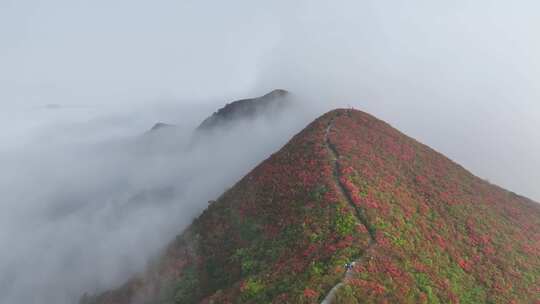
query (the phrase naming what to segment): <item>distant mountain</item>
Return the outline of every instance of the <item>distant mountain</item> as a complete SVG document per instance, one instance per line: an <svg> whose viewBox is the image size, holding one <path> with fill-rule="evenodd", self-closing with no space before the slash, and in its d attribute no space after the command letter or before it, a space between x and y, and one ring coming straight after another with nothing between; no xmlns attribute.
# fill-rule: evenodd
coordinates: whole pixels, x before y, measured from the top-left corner
<svg viewBox="0 0 540 304"><path fill-rule="evenodd" d="M238 100L227 104L209 117L204 120L197 129L200 131L207 131L226 127L233 122L241 120L253 119L261 116L262 115L272 115L277 113L285 107L288 103L286 97L289 96L289 92L281 89L277 89L263 96L255 98Z"/></svg>
<svg viewBox="0 0 540 304"><path fill-rule="evenodd" d="M174 125L161 122L158 122L154 124L154 126L148 131L153 132L158 130L174 127L176 126Z"/></svg>
<svg viewBox="0 0 540 304"><path fill-rule="evenodd" d="M262 117L272 117L281 113L289 104L287 98L290 94L287 90L276 89L260 97L238 100L227 104L202 121L202 123L196 128L195 132L207 132L227 128L236 122L250 120ZM146 133L151 134L159 130L176 128L175 124L171 124L160 122L156 122Z"/></svg>
<svg viewBox="0 0 540 304"><path fill-rule="evenodd" d="M43 107L46 109L52 109L50 110L59 109L63 107L63 106L59 104L47 104Z"/></svg>
<svg viewBox="0 0 540 304"><path fill-rule="evenodd" d="M165 249L161 257L151 263L146 271L118 288L96 296L84 296L80 303L359 303L538 303L540 290L540 204L484 181L442 155L365 113L353 110L334 110L320 117L295 136L279 151L260 164L217 200Z"/></svg>

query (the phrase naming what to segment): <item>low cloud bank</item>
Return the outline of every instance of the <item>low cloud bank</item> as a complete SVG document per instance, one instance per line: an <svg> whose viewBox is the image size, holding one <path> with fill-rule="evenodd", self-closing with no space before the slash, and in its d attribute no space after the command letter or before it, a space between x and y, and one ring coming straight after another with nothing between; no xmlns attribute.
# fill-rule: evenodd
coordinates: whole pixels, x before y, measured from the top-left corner
<svg viewBox="0 0 540 304"><path fill-rule="evenodd" d="M193 109L177 119L179 127L162 129L149 133L122 122L121 117L102 112L85 124L87 141L74 135L84 133L72 131L80 124L69 119L61 124L56 116L54 126L46 126L31 143L15 146L0 155L4 173L0 182L1 201L0 228L0 247L4 248L0 254L0 303L73 303L85 292L95 292L116 286L135 273L142 270L150 257L154 256L205 208L209 200L215 199L257 164L275 151L312 118L291 108L288 112L271 121L265 118L240 122L225 130L201 136L193 143L193 131L203 116ZM64 115L75 115L67 111Z"/></svg>

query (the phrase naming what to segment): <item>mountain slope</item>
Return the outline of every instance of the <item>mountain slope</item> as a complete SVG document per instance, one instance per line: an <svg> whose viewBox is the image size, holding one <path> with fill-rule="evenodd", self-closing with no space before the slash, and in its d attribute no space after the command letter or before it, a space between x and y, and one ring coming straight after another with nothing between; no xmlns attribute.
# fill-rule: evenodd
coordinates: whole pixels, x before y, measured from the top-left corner
<svg viewBox="0 0 540 304"><path fill-rule="evenodd" d="M370 115L355 110L334 110L314 121L279 151L258 166L215 202L149 266L147 271L118 289L93 297L83 297L82 303L319 303L463 303L530 303L538 300L540 271L540 206L536 203L481 180L442 155L406 136ZM342 266L355 262L349 271Z"/></svg>

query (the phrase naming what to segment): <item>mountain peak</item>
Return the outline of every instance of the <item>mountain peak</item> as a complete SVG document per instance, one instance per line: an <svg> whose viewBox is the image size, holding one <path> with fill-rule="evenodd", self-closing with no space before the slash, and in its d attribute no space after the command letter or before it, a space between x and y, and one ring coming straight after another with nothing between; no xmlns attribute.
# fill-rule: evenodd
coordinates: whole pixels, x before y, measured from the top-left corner
<svg viewBox="0 0 540 304"><path fill-rule="evenodd" d="M290 94L287 90L281 89L274 89L274 90L268 93L261 97L264 99L264 98L268 99L272 99L284 97Z"/></svg>
<svg viewBox="0 0 540 304"><path fill-rule="evenodd" d="M442 155L366 113L350 109L338 109L324 114L291 139L282 149L265 160L208 207L183 234L170 244L158 262L150 266L144 274L120 288L95 297L85 297L85 303L175 302L180 303L332 303L529 303L537 301L540 272L540 205L483 181Z"/></svg>
<svg viewBox="0 0 540 304"><path fill-rule="evenodd" d="M202 122L200 126L196 129L201 130L209 130L222 128L235 121L246 119L252 119L262 115L271 115L278 111L282 110L287 104L286 97L291 94L287 91L282 89L276 89L264 95L259 97L239 100L228 103Z"/></svg>
<svg viewBox="0 0 540 304"><path fill-rule="evenodd" d="M156 122L149 131L151 132L166 128L174 127L174 125L161 122Z"/></svg>

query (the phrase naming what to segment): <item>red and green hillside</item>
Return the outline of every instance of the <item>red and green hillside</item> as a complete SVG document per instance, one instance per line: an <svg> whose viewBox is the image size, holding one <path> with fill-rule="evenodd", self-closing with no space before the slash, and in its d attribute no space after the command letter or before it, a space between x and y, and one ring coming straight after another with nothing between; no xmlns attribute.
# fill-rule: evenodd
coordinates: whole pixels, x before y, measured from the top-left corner
<svg viewBox="0 0 540 304"><path fill-rule="evenodd" d="M540 300L540 205L476 177L444 156L397 131L387 124L365 113L353 110L334 110L315 120L279 151L258 166L218 199L183 233L171 243L160 258L151 264L146 272L117 289L95 296L84 296L82 303L319 303L325 300L332 303L535 303ZM346 272L344 263L355 262L353 269Z"/></svg>

